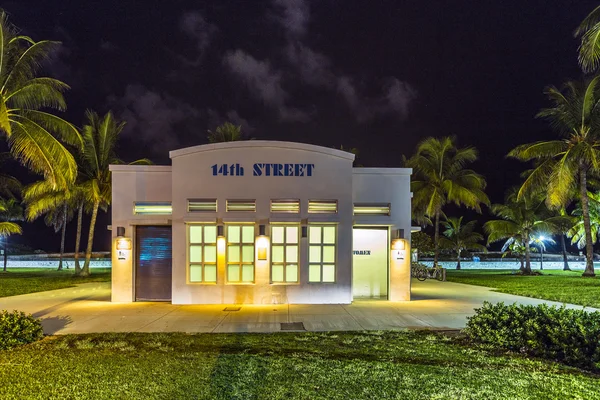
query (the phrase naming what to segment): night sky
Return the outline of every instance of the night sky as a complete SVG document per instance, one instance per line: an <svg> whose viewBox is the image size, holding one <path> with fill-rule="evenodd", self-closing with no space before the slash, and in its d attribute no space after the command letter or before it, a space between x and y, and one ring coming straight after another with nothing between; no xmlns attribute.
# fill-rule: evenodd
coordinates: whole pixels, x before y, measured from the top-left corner
<svg viewBox="0 0 600 400"><path fill-rule="evenodd" d="M168 150L206 143L206 131L227 120L242 125L245 134L256 139L296 141L326 146L358 147L358 162L367 167L402 167L402 155L410 156L418 142L428 136L457 135L460 146L473 145L481 152L475 169L486 176L491 202L501 202L507 188L518 183L524 164L503 157L516 144L555 137L544 122L533 118L541 107L549 105L543 94L544 87L582 76L577 64L577 42L571 32L599 2L578 0L430 1L279 0L265 1L22 0L1 2L11 21L36 40L51 39L63 41L63 46L45 71L73 86L67 97L69 109L63 117L81 126L86 107L103 113L111 109L128 122L118 153L127 161L146 156L158 164L169 164ZM24 242L49 250L58 249L58 237L38 225L26 226ZM103 215L99 220L96 247L108 247L108 234L103 234L110 217ZM75 222L69 226L69 236L74 236Z"/></svg>

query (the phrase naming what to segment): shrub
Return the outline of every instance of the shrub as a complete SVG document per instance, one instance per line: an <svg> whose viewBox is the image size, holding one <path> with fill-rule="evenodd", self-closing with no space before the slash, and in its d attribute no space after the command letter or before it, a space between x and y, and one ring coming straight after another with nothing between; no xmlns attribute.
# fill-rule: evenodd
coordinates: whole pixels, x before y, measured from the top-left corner
<svg viewBox="0 0 600 400"><path fill-rule="evenodd" d="M552 307L545 305L534 306L528 305L507 305L503 303L493 304L485 302L482 308L476 309L476 314L468 319L467 326L464 331L468 338L474 341L489 344L495 347L517 351L539 357L555 360L570 365L587 369L600 369L600 312L588 312L580 310Z"/></svg>
<svg viewBox="0 0 600 400"><path fill-rule="evenodd" d="M9 349L21 345L33 342L39 340L43 337L43 330L40 321L32 316L19 311L8 312L3 310L0 314L0 350Z"/></svg>

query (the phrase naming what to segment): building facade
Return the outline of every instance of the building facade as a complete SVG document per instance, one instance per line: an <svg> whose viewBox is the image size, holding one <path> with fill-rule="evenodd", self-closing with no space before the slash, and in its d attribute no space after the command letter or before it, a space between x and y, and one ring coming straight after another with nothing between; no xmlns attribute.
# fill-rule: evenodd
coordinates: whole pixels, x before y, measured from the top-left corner
<svg viewBox="0 0 600 400"><path fill-rule="evenodd" d="M191 147L170 152L172 166L112 165L112 233L113 239L112 300L120 302L151 300L170 301L175 304L269 304L278 303L347 304L358 298L410 300L410 168L352 168L354 155L339 150L304 144L272 141L240 141Z"/></svg>

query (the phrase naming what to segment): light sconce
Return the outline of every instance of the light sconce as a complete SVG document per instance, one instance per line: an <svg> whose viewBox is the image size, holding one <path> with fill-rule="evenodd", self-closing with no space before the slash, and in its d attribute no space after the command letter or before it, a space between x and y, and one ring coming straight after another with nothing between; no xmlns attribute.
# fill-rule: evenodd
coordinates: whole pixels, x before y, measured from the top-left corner
<svg viewBox="0 0 600 400"><path fill-rule="evenodd" d="M392 242L392 249L395 250L405 250L405 240L403 239L394 239Z"/></svg>
<svg viewBox="0 0 600 400"><path fill-rule="evenodd" d="M217 237L222 238L224 238L224 225L220 224L221 225L217 225Z"/></svg>
<svg viewBox="0 0 600 400"><path fill-rule="evenodd" d="M117 237L124 237L125 235L125 227L119 226L117 226Z"/></svg>
<svg viewBox="0 0 600 400"><path fill-rule="evenodd" d="M301 236L302 238L306 238L307 236L308 227L306 226L302 226L301 229Z"/></svg>
<svg viewBox="0 0 600 400"><path fill-rule="evenodd" d="M132 248L131 240L127 238L121 237L117 239L116 245L116 249L119 250L131 250Z"/></svg>
<svg viewBox="0 0 600 400"><path fill-rule="evenodd" d="M260 224L262 225L259 225L259 236L257 240L258 260L261 261L267 261L268 240L266 236L266 227L264 224Z"/></svg>

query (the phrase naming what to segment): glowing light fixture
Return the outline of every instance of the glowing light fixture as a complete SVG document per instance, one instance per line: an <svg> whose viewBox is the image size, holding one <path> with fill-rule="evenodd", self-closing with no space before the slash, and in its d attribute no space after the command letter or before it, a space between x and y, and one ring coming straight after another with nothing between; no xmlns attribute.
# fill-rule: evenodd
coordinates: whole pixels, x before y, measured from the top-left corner
<svg viewBox="0 0 600 400"><path fill-rule="evenodd" d="M225 237L224 232L224 226L222 225L217 225L217 237L219 238L223 238Z"/></svg>
<svg viewBox="0 0 600 400"><path fill-rule="evenodd" d="M266 236L266 226L262 224L259 227L259 235L256 241L257 251L258 261L267 261L267 253L269 242Z"/></svg>
<svg viewBox="0 0 600 400"><path fill-rule="evenodd" d="M395 239L393 240L392 241L392 249L395 250L405 250L405 240L403 239Z"/></svg>

